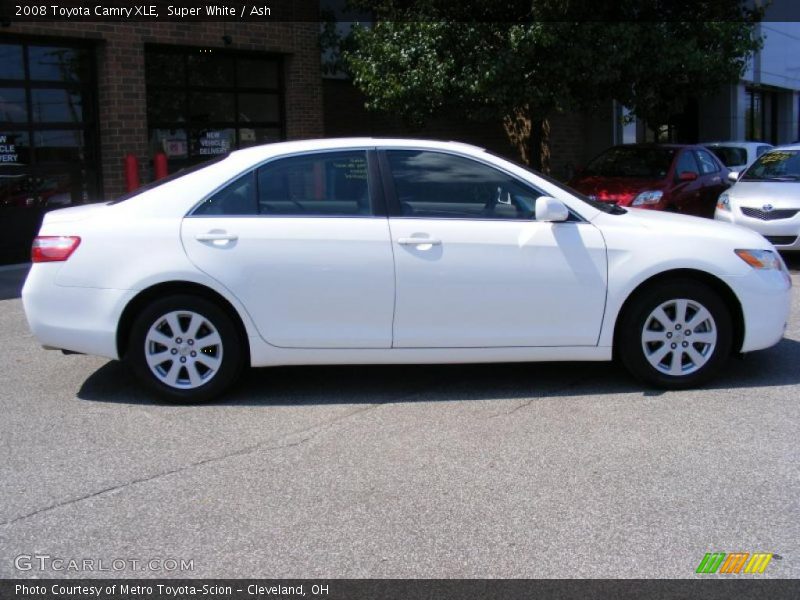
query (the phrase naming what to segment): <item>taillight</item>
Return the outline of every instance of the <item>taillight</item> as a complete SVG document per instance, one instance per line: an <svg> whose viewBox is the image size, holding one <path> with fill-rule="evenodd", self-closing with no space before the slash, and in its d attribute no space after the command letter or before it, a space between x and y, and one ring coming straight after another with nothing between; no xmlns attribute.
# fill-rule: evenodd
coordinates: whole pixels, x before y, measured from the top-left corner
<svg viewBox="0 0 800 600"><path fill-rule="evenodd" d="M50 262L66 261L79 245L81 240L80 237L72 236L38 236L33 241L31 258L33 263Z"/></svg>

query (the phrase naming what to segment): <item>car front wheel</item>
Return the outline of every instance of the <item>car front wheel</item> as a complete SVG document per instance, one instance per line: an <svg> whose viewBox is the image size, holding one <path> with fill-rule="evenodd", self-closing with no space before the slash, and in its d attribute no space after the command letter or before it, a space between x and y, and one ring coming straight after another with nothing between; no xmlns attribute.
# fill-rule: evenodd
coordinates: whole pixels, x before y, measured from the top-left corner
<svg viewBox="0 0 800 600"><path fill-rule="evenodd" d="M237 379L243 367L242 340L232 319L214 302L201 297L177 295L152 302L138 316L132 326L126 358L134 373L151 389L168 400L182 402L200 402L213 399L230 387Z"/></svg>
<svg viewBox="0 0 800 600"><path fill-rule="evenodd" d="M617 352L623 363L637 379L660 387L678 389L696 386L710 379L721 369L731 352L732 338L732 322L729 309L715 291L702 283L690 280L675 280L652 285L636 297L623 315L617 337Z"/></svg>

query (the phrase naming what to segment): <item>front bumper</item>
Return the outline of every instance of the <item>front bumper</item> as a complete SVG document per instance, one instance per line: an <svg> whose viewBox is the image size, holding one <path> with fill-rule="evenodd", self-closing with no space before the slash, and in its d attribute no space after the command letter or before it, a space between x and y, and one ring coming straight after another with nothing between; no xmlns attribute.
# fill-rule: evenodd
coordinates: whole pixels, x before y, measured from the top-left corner
<svg viewBox="0 0 800 600"><path fill-rule="evenodd" d="M748 228L762 235L780 251L800 251L800 211L795 216L785 219L767 220L746 216L739 205L733 205L730 210L715 210L714 219Z"/></svg>
<svg viewBox="0 0 800 600"><path fill-rule="evenodd" d="M727 280L728 285L735 290L741 305L744 321L744 337L740 352L748 352L768 348L778 343L785 333L791 308L791 278L787 272L775 270L753 270L744 277L731 278Z"/></svg>

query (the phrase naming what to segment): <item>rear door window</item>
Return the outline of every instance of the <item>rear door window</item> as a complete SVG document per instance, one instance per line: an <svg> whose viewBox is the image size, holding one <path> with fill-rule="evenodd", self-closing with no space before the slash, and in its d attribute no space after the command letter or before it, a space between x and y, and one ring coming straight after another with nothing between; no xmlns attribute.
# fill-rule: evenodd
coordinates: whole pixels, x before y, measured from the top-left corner
<svg viewBox="0 0 800 600"><path fill-rule="evenodd" d="M258 169L258 207L261 215L311 216L368 216L372 214L369 189L366 150L312 154L276 160Z"/></svg>

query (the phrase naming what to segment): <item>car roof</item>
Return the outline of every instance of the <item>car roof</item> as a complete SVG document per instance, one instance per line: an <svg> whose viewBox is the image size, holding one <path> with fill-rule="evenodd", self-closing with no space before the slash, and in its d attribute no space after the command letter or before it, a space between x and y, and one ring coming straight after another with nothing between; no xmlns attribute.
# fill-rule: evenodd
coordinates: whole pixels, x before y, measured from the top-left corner
<svg viewBox="0 0 800 600"><path fill-rule="evenodd" d="M645 142L635 143L619 144L613 147L617 148L621 147L638 148L655 148L678 149L700 147L703 145L697 144L689 144L667 143Z"/></svg>
<svg viewBox="0 0 800 600"><path fill-rule="evenodd" d="M700 145L709 146L724 146L744 148L752 148L756 147L763 146L773 147L772 144L765 142L743 141L715 141L713 142L704 142Z"/></svg>
<svg viewBox="0 0 800 600"><path fill-rule="evenodd" d="M471 153L480 153L485 152L484 148L461 142L418 139L399 138L350 137L352 138L326 138L278 142L256 146L232 152L230 156L250 160L266 159L274 156L319 150L358 148L377 146L385 146L398 147L461 150Z"/></svg>

